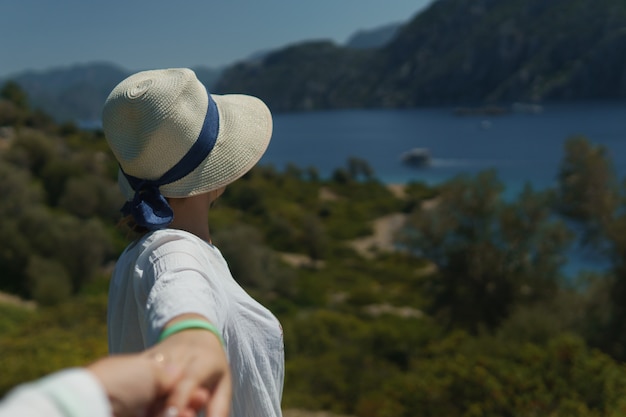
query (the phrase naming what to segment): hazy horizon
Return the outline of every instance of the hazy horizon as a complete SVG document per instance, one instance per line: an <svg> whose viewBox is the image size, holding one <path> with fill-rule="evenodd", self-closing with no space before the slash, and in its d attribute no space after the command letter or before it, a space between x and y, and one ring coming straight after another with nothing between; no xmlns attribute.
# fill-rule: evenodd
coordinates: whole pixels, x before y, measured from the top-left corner
<svg viewBox="0 0 626 417"><path fill-rule="evenodd" d="M89 3L78 0L61 0L55 3L44 0L23 0L0 4L0 13L4 17L0 30L1 77L25 71L38 71L94 62L107 62L132 71L150 68L161 68L177 66L220 68L258 52L276 49L292 44L310 40L327 39L343 45L356 31L375 29L389 24L406 22L434 0L397 0L383 4L378 0L323 0L299 3L287 0L268 0L262 3L251 0L220 1L209 3L198 0L188 0L175 5L165 0L126 2L114 0L104 3Z"/></svg>

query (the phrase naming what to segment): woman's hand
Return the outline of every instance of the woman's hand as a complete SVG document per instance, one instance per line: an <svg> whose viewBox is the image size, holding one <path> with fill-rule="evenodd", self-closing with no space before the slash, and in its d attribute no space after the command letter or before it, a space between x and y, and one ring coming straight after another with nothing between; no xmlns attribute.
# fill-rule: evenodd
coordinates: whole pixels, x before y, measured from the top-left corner
<svg viewBox="0 0 626 417"><path fill-rule="evenodd" d="M172 390L166 396L164 408L166 417L194 417L197 410L204 409L207 417L229 417L232 391L230 369L224 349L220 340L215 334L203 329L188 329L171 335L158 344L146 351L150 356L162 355L169 362L180 368L180 376ZM187 314L180 316L168 323L167 327L181 320L190 319L206 319L196 315Z"/></svg>

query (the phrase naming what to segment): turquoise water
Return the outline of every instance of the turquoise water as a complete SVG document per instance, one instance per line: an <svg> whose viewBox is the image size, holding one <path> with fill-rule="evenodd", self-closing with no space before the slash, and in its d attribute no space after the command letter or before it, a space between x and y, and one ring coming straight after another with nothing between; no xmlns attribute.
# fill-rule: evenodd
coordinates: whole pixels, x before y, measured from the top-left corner
<svg viewBox="0 0 626 417"><path fill-rule="evenodd" d="M431 183L441 182L463 173L475 173L493 167L509 189L519 189L528 180L538 189L553 185L563 153L563 145L568 136L585 135L591 142L606 146L621 178L626 174L626 102L597 102L592 103L546 104L540 113L512 113L500 116L456 116L452 108L393 110L358 110L284 114L275 115L273 140L261 163L271 163L280 168L290 162L302 167L315 166L322 175L328 175L336 168L344 166L349 157L359 157L369 162L378 178L389 183L405 183L412 180L421 180ZM434 164L426 169L415 169L404 166L399 159L401 153L413 147L429 148Z"/></svg>
<svg viewBox="0 0 626 417"><path fill-rule="evenodd" d="M605 146L620 179L626 177L626 102L587 102L579 103L546 104L539 113L511 113L499 116L456 116L453 108L394 110L354 110L283 114L275 115L273 140L261 163L272 164L281 169L290 162L302 168L313 166L324 176L330 175L336 168L345 166L348 158L357 157L366 160L374 170L377 178L388 183L404 183L415 180L435 184L448 180L459 174L474 174L487 169L495 169L506 187L506 196L514 197L528 181L536 190L553 186L563 154L564 143L570 136L583 135L591 142ZM570 276L584 269L600 271L607 265L573 247L565 273ZM415 147L428 148L433 158L433 166L423 169L408 168L399 159L402 152Z"/></svg>

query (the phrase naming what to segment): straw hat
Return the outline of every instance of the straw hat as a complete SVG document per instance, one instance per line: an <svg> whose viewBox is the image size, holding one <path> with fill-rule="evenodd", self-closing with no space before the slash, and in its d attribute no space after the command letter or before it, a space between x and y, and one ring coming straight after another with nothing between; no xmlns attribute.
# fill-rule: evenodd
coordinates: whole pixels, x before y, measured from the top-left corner
<svg viewBox="0 0 626 417"><path fill-rule="evenodd" d="M186 197L215 190L231 183L242 176L254 166L265 152L272 134L272 119L270 111L260 99L245 95L210 95L192 70L183 68L143 71L130 76L116 86L106 100L103 111L103 126L106 138L121 167L117 182L128 201L141 192L130 185L129 178L157 181L169 170L176 166L189 153L196 153L196 162L185 170L183 177L172 182L156 185L164 197ZM212 143L203 149L209 153L198 160L197 140L208 134Z"/></svg>

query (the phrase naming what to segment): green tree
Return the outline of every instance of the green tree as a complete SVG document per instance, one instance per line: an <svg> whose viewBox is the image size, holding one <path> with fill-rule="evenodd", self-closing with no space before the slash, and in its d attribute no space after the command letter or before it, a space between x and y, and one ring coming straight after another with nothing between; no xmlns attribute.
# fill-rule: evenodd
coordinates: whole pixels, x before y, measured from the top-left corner
<svg viewBox="0 0 626 417"><path fill-rule="evenodd" d="M20 125L22 120L24 116L22 111L13 103L9 101L4 99L0 99L0 127L9 126L16 126Z"/></svg>
<svg viewBox="0 0 626 417"><path fill-rule="evenodd" d="M43 168L41 180L47 195L48 204L54 207L58 205L61 198L64 194L65 188L67 183L71 178L78 177L85 174L81 167L73 161L57 157L47 161L47 162Z"/></svg>
<svg viewBox="0 0 626 417"><path fill-rule="evenodd" d="M501 197L503 187L492 170L472 177L459 177L440 186L437 204L433 209L415 211L410 218L399 240L412 252L435 263L438 272L428 282L427 290L432 296L432 311L449 325L460 326L476 331L482 327L494 329L510 314L517 305L549 298L558 288L559 270L565 260L562 253L571 236L562 223L551 219L550 197L549 193L537 193L527 186L517 202L505 203Z"/></svg>
<svg viewBox="0 0 626 417"><path fill-rule="evenodd" d="M335 183L340 184L347 184L351 182L352 178L349 172L344 168L338 168L333 171L332 175L332 179Z"/></svg>
<svg viewBox="0 0 626 417"><path fill-rule="evenodd" d="M63 237L59 240L58 245L57 259L67 270L71 279L73 293L78 293L84 285L91 281L101 269L105 261L110 257L112 249L112 241L107 231L101 221L95 218L84 220L67 217L59 225L64 231Z"/></svg>
<svg viewBox="0 0 626 417"><path fill-rule="evenodd" d="M603 146L593 145L586 138L576 137L568 140L565 145L565 155L560 166L557 199L559 211L574 223L582 238L582 244L594 249L597 255L606 257L610 264L610 275L593 287L603 289L594 295L604 303L595 303L595 307L587 319L587 332L590 342L620 359L626 359L626 308L623 301L626 296L626 224L625 197L621 194L611 160Z"/></svg>
<svg viewBox="0 0 626 417"><path fill-rule="evenodd" d="M21 230L21 220L27 211L40 205L43 200L43 194L41 188L33 181L29 173L0 160L0 202L0 216L3 220L0 224L0 266L0 288L24 295L28 293L22 274L28 262L32 249L29 243L30 237Z"/></svg>
<svg viewBox="0 0 626 417"><path fill-rule="evenodd" d="M58 145L53 138L37 130L25 130L18 135L12 145L8 158L14 162L19 162L25 168L29 169L34 176L41 178L43 170L46 164L57 156L57 149Z"/></svg>
<svg viewBox="0 0 626 417"><path fill-rule="evenodd" d="M292 282L293 277L289 270L281 265L275 253L268 248L264 243L262 234L255 228L245 225L236 225L225 230L220 230L214 233L214 240L229 261L229 266L234 278L244 286L258 293L265 294L275 291L280 294L287 295L293 292Z"/></svg>
<svg viewBox="0 0 626 417"><path fill-rule="evenodd" d="M310 214L306 214L302 220L301 227L302 228L301 232L302 236L301 238L302 244L305 249L308 256L313 260L318 260L325 259L328 249L329 239L324 226L317 216Z"/></svg>
<svg viewBox="0 0 626 417"><path fill-rule="evenodd" d="M362 179L367 181L374 179L374 171L367 161L361 158L352 157L347 160L347 170L351 178L355 180Z"/></svg>
<svg viewBox="0 0 626 417"><path fill-rule="evenodd" d="M22 110L27 110L29 107L27 94L25 92L15 81L7 81L0 90L0 98L7 100L15 105Z"/></svg>
<svg viewBox="0 0 626 417"><path fill-rule="evenodd" d="M591 341L616 358L622 360L626 360L626 306L624 302L626 295L626 215L623 211L624 205L619 209L623 212L615 218L606 228L607 245L606 249L610 262L610 270L607 278L608 282L608 294L607 298L608 304L608 317L606 321L602 320L596 323L595 337Z"/></svg>
<svg viewBox="0 0 626 417"><path fill-rule="evenodd" d="M82 289L84 285L94 278L105 262L112 254L113 244L110 236L101 221L96 218L80 219L66 213L55 212L44 206L39 206L25 211L19 223L20 233L28 238L30 254L39 256L52 261L57 261L65 269L71 280L72 293L76 294Z"/></svg>
<svg viewBox="0 0 626 417"><path fill-rule="evenodd" d="M80 218L85 219L98 216L107 219L113 220L119 217L119 209L122 205L123 199L116 184L99 175L88 174L83 176L70 178L67 182L63 193L59 201L59 206L68 212Z"/></svg>
<svg viewBox="0 0 626 417"><path fill-rule="evenodd" d="M559 168L556 206L561 214L583 226L584 243L598 243L612 220L619 204L619 193L618 182L611 162L604 147L599 145L593 145L585 137L574 137L567 140L564 146L564 156Z"/></svg>
<svg viewBox="0 0 626 417"><path fill-rule="evenodd" d="M29 289L33 299L41 306L52 306L68 299L71 294L72 290L70 278L65 269L58 261L45 259L38 256L32 256L29 261L25 274L29 284Z"/></svg>

